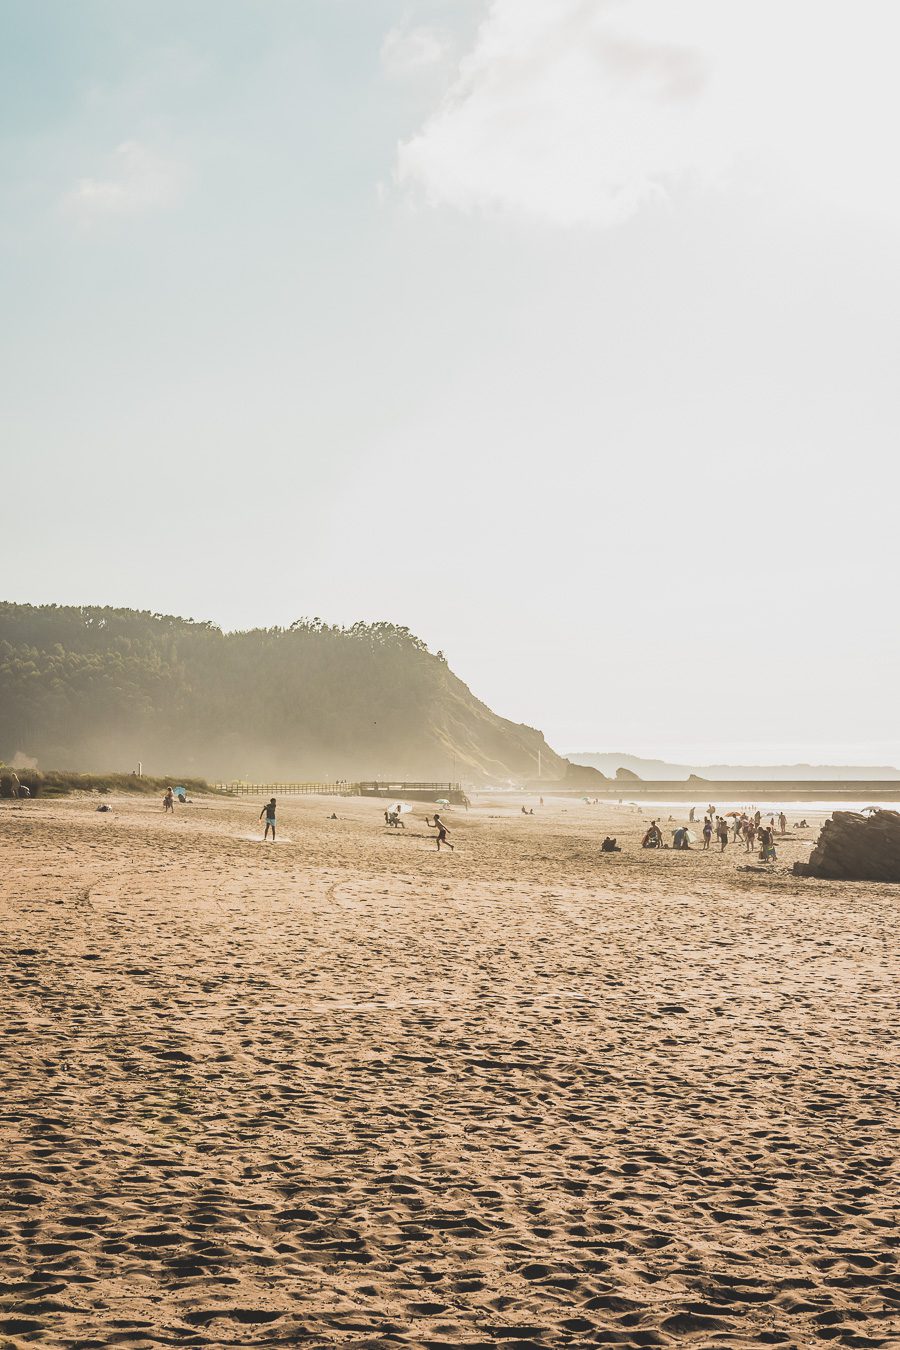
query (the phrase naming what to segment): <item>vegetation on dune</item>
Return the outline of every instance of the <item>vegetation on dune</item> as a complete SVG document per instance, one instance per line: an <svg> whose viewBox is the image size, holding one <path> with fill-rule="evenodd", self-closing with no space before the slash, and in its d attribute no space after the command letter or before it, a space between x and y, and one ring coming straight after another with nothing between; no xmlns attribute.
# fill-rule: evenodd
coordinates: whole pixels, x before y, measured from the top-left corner
<svg viewBox="0 0 900 1350"><path fill-rule="evenodd" d="M79 792L152 794L163 794L168 786L183 786L189 794L196 795L216 792L205 780L180 776L160 777L120 773L92 774L60 770L15 769L0 763L0 798L15 797L17 785L28 788L32 797L56 797Z"/></svg>
<svg viewBox="0 0 900 1350"><path fill-rule="evenodd" d="M154 774L175 763L197 776L326 778L398 777L503 781L536 776L539 751L544 774L561 778L566 766L534 729L505 721L479 702L450 670L442 653L434 654L406 628L385 622L342 627L302 618L289 627L226 634L211 623L130 610L94 607L31 606L0 602L0 755L9 760L18 753L48 764L78 764L86 769L133 768L139 760Z"/></svg>

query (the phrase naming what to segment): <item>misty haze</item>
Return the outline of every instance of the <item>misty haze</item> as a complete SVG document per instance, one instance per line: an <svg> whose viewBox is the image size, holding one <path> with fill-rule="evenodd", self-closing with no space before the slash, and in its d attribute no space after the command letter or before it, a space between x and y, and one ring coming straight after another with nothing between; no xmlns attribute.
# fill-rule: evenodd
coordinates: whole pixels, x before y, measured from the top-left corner
<svg viewBox="0 0 900 1350"><path fill-rule="evenodd" d="M640 0L5 0L0 46L3 556L0 602L0 826L4 1228L0 1243L0 1345L548 1348L900 1345L896 1268L897 910L900 882L900 641L895 616L900 254L895 6Z"/></svg>

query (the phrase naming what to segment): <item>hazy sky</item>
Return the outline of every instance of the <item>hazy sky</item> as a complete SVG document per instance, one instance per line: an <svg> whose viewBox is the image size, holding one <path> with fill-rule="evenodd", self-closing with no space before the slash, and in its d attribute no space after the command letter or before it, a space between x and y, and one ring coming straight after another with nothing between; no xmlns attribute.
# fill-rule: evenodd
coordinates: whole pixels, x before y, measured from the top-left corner
<svg viewBox="0 0 900 1350"><path fill-rule="evenodd" d="M497 712L541 727L558 749L618 749L703 759L832 758L900 762L897 514L900 411L900 85L895 72L900 20L895 0L755 0L189 0L4 0L0 6L0 380L4 597L31 602L106 603L214 619L225 627L386 618L418 631Z"/></svg>

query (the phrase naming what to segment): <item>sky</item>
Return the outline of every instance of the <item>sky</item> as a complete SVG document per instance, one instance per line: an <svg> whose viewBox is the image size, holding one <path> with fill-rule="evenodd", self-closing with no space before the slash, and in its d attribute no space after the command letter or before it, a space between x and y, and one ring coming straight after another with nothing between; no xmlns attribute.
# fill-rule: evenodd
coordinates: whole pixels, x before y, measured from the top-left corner
<svg viewBox="0 0 900 1350"><path fill-rule="evenodd" d="M894 0L758 0L753 6L696 0L191 0L4 0L0 24L0 404L5 598L35 603L110 604L213 620L227 629L289 624L296 618L391 620L415 630L497 713L541 728L557 750L618 750L692 761L900 763L897 549L900 325L900 86L894 71L900 19Z"/></svg>

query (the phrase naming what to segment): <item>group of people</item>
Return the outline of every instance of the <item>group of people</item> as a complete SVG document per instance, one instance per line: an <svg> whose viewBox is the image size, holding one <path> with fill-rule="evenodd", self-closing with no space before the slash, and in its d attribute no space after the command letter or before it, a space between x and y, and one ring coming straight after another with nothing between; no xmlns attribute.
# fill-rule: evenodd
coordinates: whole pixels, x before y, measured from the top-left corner
<svg viewBox="0 0 900 1350"><path fill-rule="evenodd" d="M427 815L424 821L428 827L436 830L436 843L438 852L443 846L454 852L454 846L448 839L449 830L439 813L435 810L433 820ZM276 798L272 797L263 807L258 818L261 822L265 817L264 842L268 840L270 834L273 841L276 837L276 819L277 807ZM399 804L391 808L386 809L384 813L386 824L393 828L406 828L401 813L401 808ZM174 809L173 790L169 788L164 801L167 810ZM331 815L330 819L337 819L336 813Z"/></svg>
<svg viewBox="0 0 900 1350"><path fill-rule="evenodd" d="M748 854L758 847L760 859L768 864L777 860L775 845L776 832L783 836L787 829L787 820L783 811L776 817L772 815L768 823L763 823L761 812L731 812L724 816L717 814L715 806L711 804L704 817L702 829L703 849L709 851L714 837L718 840L721 853L732 842L743 841ZM648 849L665 847L662 829L658 820L654 819L642 838L642 847ZM672 848L679 851L690 849L694 838L688 826L684 825L673 830ZM607 846L609 840L604 840L600 851L612 851ZM690 823L695 821L695 808L690 809Z"/></svg>
<svg viewBox="0 0 900 1350"><path fill-rule="evenodd" d="M425 822L428 827L437 830L436 841L438 852L443 846L454 852L454 846L448 839L449 830L439 813L435 810L433 819L426 815ZM385 824L392 828L405 828L405 823L402 818L402 811L401 804L397 805L384 811Z"/></svg>
<svg viewBox="0 0 900 1350"><path fill-rule="evenodd" d="M705 816L702 830L704 850L709 850L714 834L719 843L722 853L731 841L736 845L741 839L745 844L745 851L751 853L758 845L760 858L764 862L774 862L777 857L775 846L776 818L773 814L765 825L759 809L752 815L746 812L733 812L724 817L715 813L715 807L711 806ZM779 832L783 837L787 828L787 818L782 810L777 819ZM729 832L733 837L729 841Z"/></svg>

